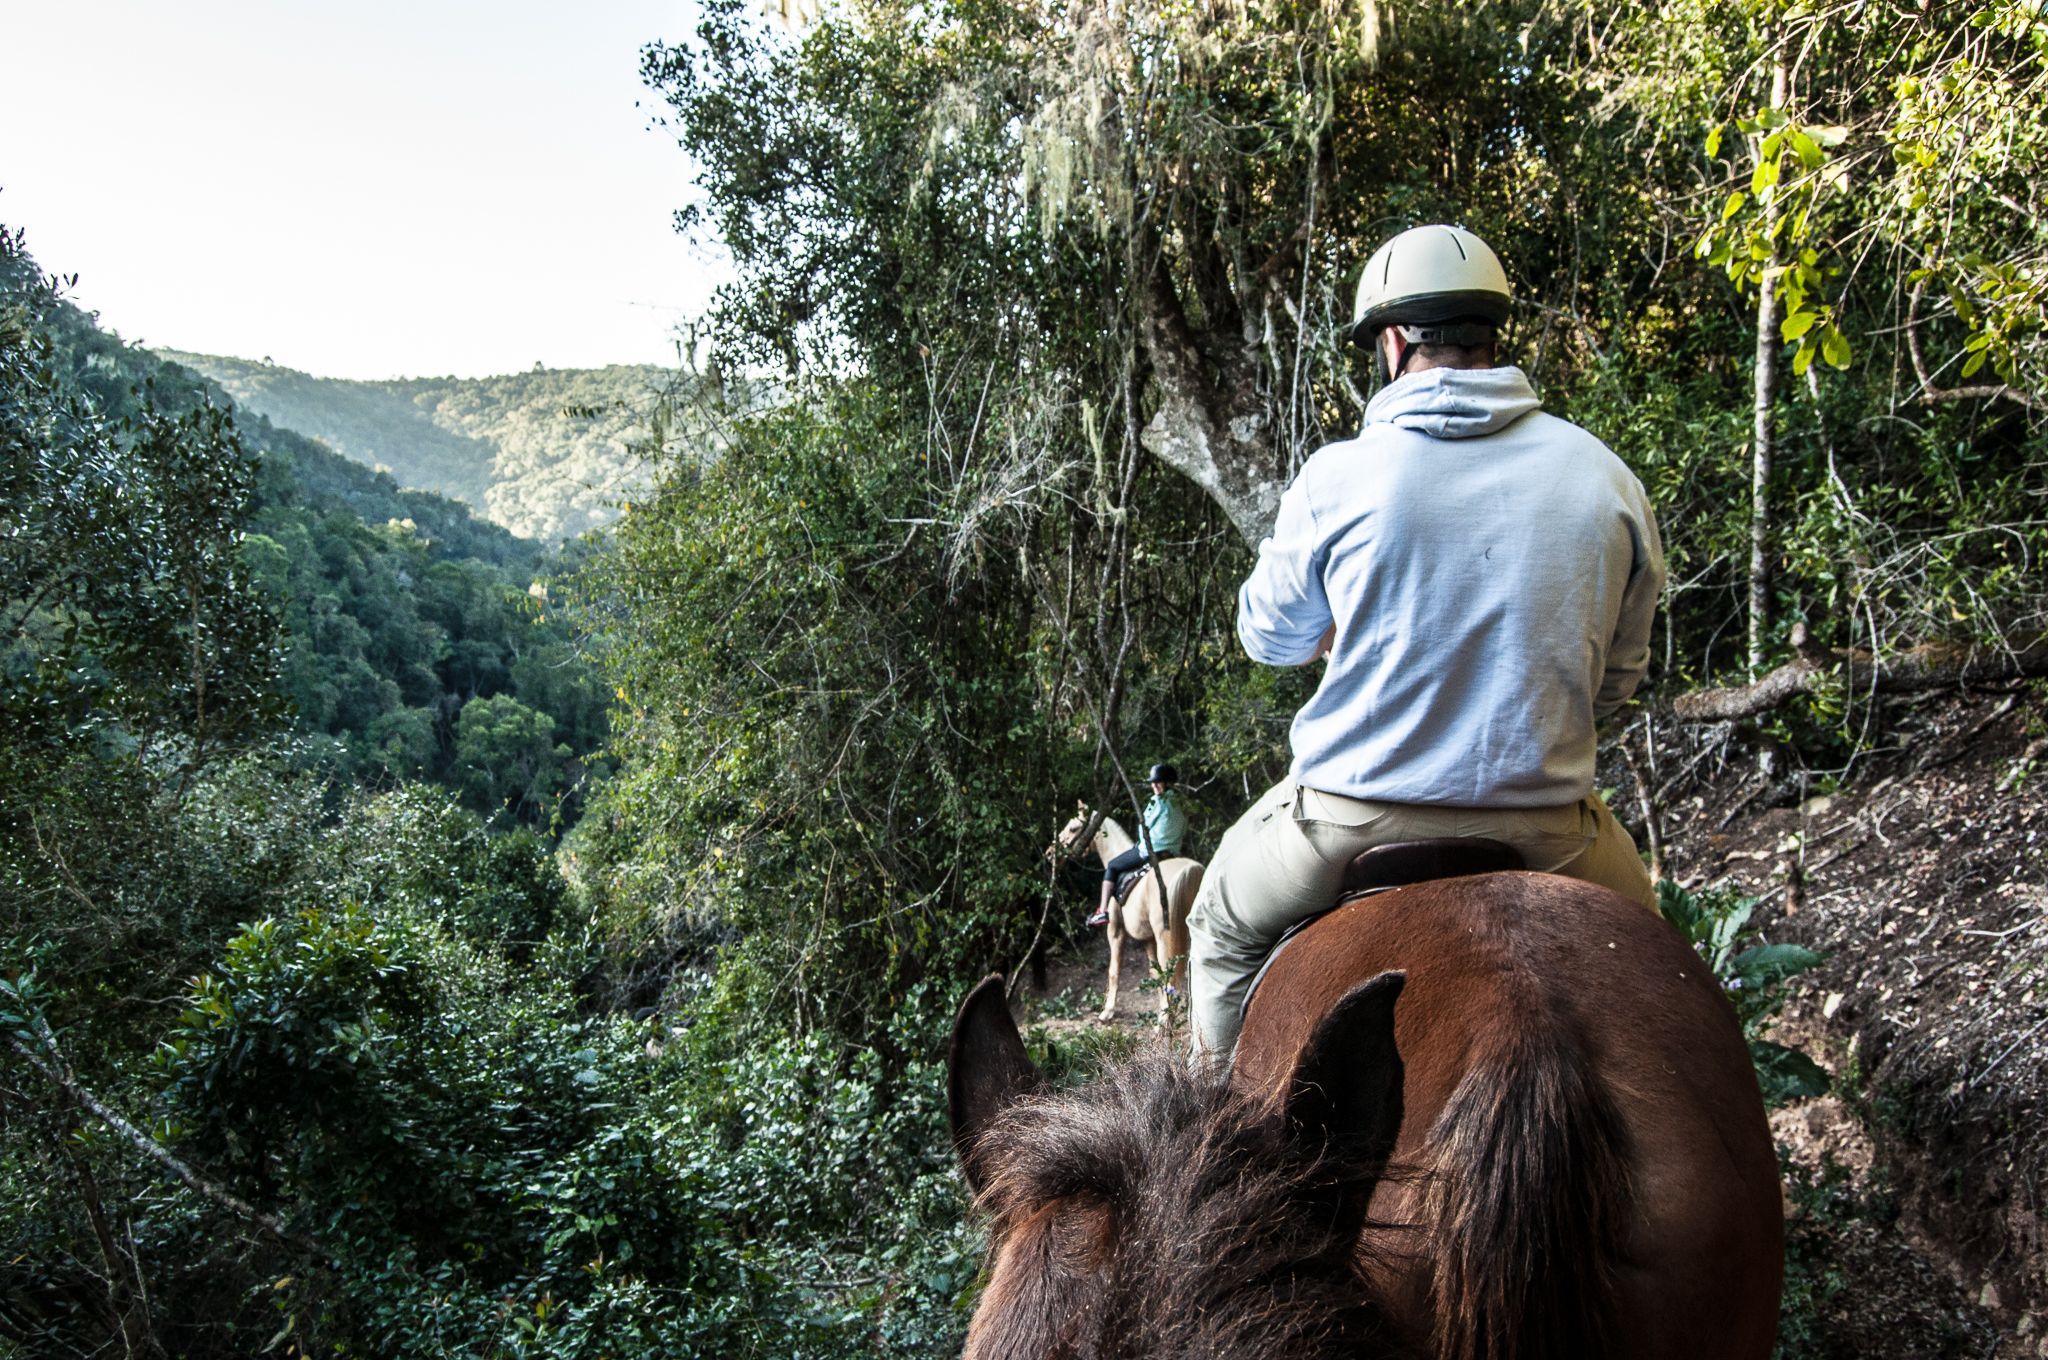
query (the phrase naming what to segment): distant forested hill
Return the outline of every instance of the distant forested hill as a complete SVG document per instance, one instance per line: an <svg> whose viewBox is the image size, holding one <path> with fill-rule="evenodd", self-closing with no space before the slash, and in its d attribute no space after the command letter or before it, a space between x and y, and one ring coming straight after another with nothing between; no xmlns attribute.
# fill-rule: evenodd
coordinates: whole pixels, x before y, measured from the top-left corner
<svg viewBox="0 0 2048 1360"><path fill-rule="evenodd" d="M240 408L320 439L360 463L389 471L399 483L461 500L515 533L552 544L613 520L616 504L645 483L641 448L648 436L650 414L678 377L674 372L651 366L619 366L582 370L543 369L482 379L430 378L359 381L323 378L264 362L163 350L161 354L217 382Z"/></svg>
<svg viewBox="0 0 2048 1360"><path fill-rule="evenodd" d="M503 811L532 826L573 823L607 723L604 691L561 610L548 608L546 580L574 564L438 493L408 488L304 435L220 402L219 385L109 333L50 289L17 236L0 241L0 337L27 397L0 397L0 421L26 422L1 459L0 523L11 527L0 555L0 603L13 603L0 644L0 711L18 699L34 715L51 694L91 697L80 677L114 676L157 633L165 693L194 689L207 742L219 744L228 724L253 740L295 733L295 763L344 784L440 783L486 815ZM184 680L195 638L247 658L249 674L231 696L218 679ZM136 623L138 604L175 587L234 616L239 634L194 616L191 602ZM211 505L219 523L194 539L190 569L170 567L181 530L154 525ZM104 541L119 528L134 560L113 558ZM122 724L97 716L80 726L111 730Z"/></svg>

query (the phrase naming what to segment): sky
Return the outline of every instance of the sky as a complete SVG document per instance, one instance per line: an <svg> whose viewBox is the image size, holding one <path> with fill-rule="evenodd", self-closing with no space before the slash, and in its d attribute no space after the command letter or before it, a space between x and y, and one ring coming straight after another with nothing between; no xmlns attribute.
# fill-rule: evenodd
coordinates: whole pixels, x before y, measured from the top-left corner
<svg viewBox="0 0 2048 1360"><path fill-rule="evenodd" d="M6 0L0 30L0 224L25 230L28 250L48 272L78 275L68 295L131 343L261 359L329 377L472 376L548 367L675 362L675 327L701 311L726 270L720 257L675 233L671 214L691 198L692 165L671 135L650 126L660 105L638 82L639 48L649 40L685 38L692 22L686 0Z"/></svg>

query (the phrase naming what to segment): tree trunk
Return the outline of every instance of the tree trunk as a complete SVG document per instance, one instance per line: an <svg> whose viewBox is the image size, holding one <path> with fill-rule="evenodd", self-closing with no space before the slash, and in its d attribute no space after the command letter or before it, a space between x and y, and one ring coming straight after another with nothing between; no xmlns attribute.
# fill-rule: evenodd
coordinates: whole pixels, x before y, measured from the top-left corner
<svg viewBox="0 0 2048 1360"><path fill-rule="evenodd" d="M1772 623L1771 543L1775 530L1770 484L1775 447L1774 406L1777 391L1782 305L1777 286L1781 263L1775 238L1779 217L1775 191L1766 209L1766 228L1772 243L1758 291L1753 404L1751 550L1748 574L1748 665L1751 676L1761 674L1767 662L1767 642ZM1781 42L1773 59L1771 107L1783 110L1789 99L1789 74Z"/></svg>
<svg viewBox="0 0 2048 1360"><path fill-rule="evenodd" d="M1144 448L1187 477L1222 507L1245 542L1254 547L1270 532L1287 479L1273 446L1273 421L1265 400L1245 382L1219 389L1198 346L1166 262L1153 242L1138 241L1133 266L1138 275L1139 338L1160 393L1160 404L1140 435ZM1234 371L1253 372L1255 364L1229 365ZM1231 343L1231 338L1211 335L1212 342Z"/></svg>

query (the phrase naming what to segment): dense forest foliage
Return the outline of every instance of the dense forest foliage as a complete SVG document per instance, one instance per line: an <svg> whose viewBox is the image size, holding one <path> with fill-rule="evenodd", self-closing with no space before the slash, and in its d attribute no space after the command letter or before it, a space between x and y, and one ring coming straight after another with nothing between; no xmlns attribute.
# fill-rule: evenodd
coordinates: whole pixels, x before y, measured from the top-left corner
<svg viewBox="0 0 2048 1360"><path fill-rule="evenodd" d="M256 418L236 417L186 371L126 347L64 301L13 234L0 233L0 433L6 471L4 703L0 1107L7 1192L0 1196L0 1353L248 1354L260 1349L381 1354L513 1353L546 1342L671 1350L708 1337L735 1353L803 1353L855 1315L883 1316L917 1348L946 1329L971 1256L938 1141L938 1079L928 1066L905 1087L904 1059L942 1016L944 997L903 996L893 1060L809 1036L754 1051L715 1026L613 1004L625 967L577 883L578 820L609 714L561 598L590 546L561 559ZM875 1232L875 1203L891 1205L890 1231Z"/></svg>
<svg viewBox="0 0 2048 1360"><path fill-rule="evenodd" d="M274 363L166 350L160 353L215 382L244 411L258 413L279 426L316 437L359 463L388 471L399 483L454 498L517 535L554 545L612 522L620 502L631 499L649 480L649 454L670 432L661 413L690 407L682 389L696 386L671 369L623 365L591 370L534 369L530 372L479 379L427 378L357 381L312 376Z"/></svg>
<svg viewBox="0 0 2048 1360"><path fill-rule="evenodd" d="M6 443L5 1034L0 1334L21 1353L826 1356L952 1353L972 1297L975 1253L943 1133L936 1061L952 1005L976 976L1069 929L1041 852L1078 795L1135 815L1134 774L1167 756L1187 775L1198 854L1285 761L1286 724L1313 677L1251 666L1233 639L1234 591L1284 480L1319 443L1355 428L1369 379L1338 339L1359 261L1401 226L1458 220L1497 246L1518 289L1509 345L1554 408L1604 436L1651 488L1674 564L1650 702L1797 662L1800 684L1750 732L1796 768L1837 771L1871 734L1867 692L1900 660L1959 654L2024 673L2039 659L2048 244L2041 225L2048 20L2023 0L1891 8L1766 0L1605 10L1569 4L845 5L795 36L717 0L690 41L648 49L643 69L703 178L690 222L722 240L740 271L711 322L724 372L779 373L775 404L736 410L707 376L654 445L656 485L565 570L146 368L82 325L9 243L0 422ZM608 721L604 777L565 794ZM581 647L606 668L600 689L570 663Z"/></svg>
<svg viewBox="0 0 2048 1360"><path fill-rule="evenodd" d="M213 423L214 435L188 457L252 468L234 538L242 578L281 626L274 640L279 686L298 734L293 759L332 777L373 782L430 779L460 792L483 814L506 809L528 824L543 825L565 809L573 816L585 769L606 736L604 690L558 610L550 618L543 579L564 569L563 561L435 494L406 489L301 435L244 413L231 417L193 374L121 343L60 300L32 307L58 379L118 444L124 428L172 416ZM7 297L26 309L35 284L34 265L17 248L7 261ZM103 569L80 566L82 574L99 579Z"/></svg>

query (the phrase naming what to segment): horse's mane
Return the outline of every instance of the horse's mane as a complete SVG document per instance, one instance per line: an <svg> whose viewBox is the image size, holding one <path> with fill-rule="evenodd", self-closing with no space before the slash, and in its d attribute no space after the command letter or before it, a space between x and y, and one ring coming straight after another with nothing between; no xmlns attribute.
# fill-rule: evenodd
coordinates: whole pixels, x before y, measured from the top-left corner
<svg viewBox="0 0 2048 1360"><path fill-rule="evenodd" d="M1191 1073L1178 1061L1154 1057L1119 1067L1079 1090L1025 1100L990 1127L982 1146L993 1173L980 1198L998 1246L1055 1206L1109 1227L1091 1234L1101 1282L1086 1293L1099 1353L1301 1360L1404 1353L1391 1339L1358 1236L1376 1167L1353 1163L1324 1145L1293 1136L1278 1113L1233 1092L1223 1078ZM1124 1332L1144 1340L1128 1352L1110 1339ZM1018 1308L1012 1326L1029 1327L1029 1309ZM997 1345L988 1354L1025 1354Z"/></svg>
<svg viewBox="0 0 2048 1360"><path fill-rule="evenodd" d="M1116 819L1105 812L1099 814L1096 830L1096 835L1107 835L1114 839L1134 840Z"/></svg>

